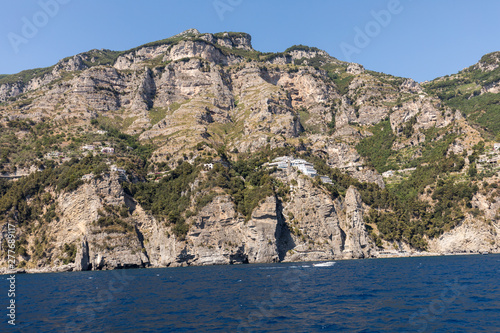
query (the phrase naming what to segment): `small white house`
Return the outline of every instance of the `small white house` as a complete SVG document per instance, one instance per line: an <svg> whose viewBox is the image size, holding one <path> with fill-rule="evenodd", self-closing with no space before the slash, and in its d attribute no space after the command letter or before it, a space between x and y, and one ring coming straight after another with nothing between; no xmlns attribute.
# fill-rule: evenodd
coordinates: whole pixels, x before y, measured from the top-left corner
<svg viewBox="0 0 500 333"><path fill-rule="evenodd" d="M83 150L93 151L95 148L95 146L94 145L85 145L80 148Z"/></svg>
<svg viewBox="0 0 500 333"><path fill-rule="evenodd" d="M317 171L315 169L312 164L302 159L295 159L290 162L292 167L294 167L302 172L303 174L311 177L315 177L317 175Z"/></svg>
<svg viewBox="0 0 500 333"><path fill-rule="evenodd" d="M327 176L320 176L321 181L324 183L329 184L333 184L332 180Z"/></svg>
<svg viewBox="0 0 500 333"><path fill-rule="evenodd" d="M314 177L317 175L317 171L315 170L313 166L308 163L306 164L300 164L296 166L298 170L300 170L303 174L307 176Z"/></svg>
<svg viewBox="0 0 500 333"><path fill-rule="evenodd" d="M494 143L494 147L493 145L494 148L494 151L500 151L500 143Z"/></svg>
<svg viewBox="0 0 500 333"><path fill-rule="evenodd" d="M272 161L273 162L268 164L269 167L276 167L279 169L287 169L292 167L300 171L305 175L312 177L314 177L317 175L317 171L315 169L312 164L302 159L294 159L288 156L284 156L276 158Z"/></svg>
<svg viewBox="0 0 500 333"><path fill-rule="evenodd" d="M269 163L269 166L272 167L276 167L279 169L286 169L290 167L291 165L292 158L288 156L284 156L273 159L273 162Z"/></svg>
<svg viewBox="0 0 500 333"><path fill-rule="evenodd" d="M119 168L115 165L111 165L110 170L114 172L121 173L126 173L126 170L121 168Z"/></svg>
<svg viewBox="0 0 500 333"><path fill-rule="evenodd" d="M110 147L104 147L101 149L101 153L110 154L114 154L114 148Z"/></svg>
<svg viewBox="0 0 500 333"><path fill-rule="evenodd" d="M213 163L205 163L204 166L204 168L208 170L213 169Z"/></svg>

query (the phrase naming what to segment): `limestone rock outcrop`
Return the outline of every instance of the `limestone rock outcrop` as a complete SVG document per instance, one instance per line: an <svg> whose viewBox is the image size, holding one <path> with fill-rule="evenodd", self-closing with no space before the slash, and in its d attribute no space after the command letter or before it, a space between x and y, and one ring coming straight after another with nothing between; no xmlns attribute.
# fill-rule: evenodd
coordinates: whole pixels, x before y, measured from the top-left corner
<svg viewBox="0 0 500 333"><path fill-rule="evenodd" d="M376 228L367 230L365 219L371 208L381 212L387 208L369 207L361 199L364 189L376 184L380 189L393 188L396 180L379 174L389 168L401 167L400 180L417 169L405 165L432 154L426 147L442 149L443 156L461 156L465 168L450 177L473 178L473 166L479 163L476 154L485 138L481 129L468 121L483 114L466 114L445 104L447 84L473 70L484 74L498 70L500 53L488 54L477 64L454 76L439 79L430 85L367 70L359 64L341 62L319 49L298 45L279 53L262 53L253 49L250 35L243 33L204 33L192 28L172 37L124 51L93 50L63 59L52 67L27 71L20 75L0 76L0 130L6 132L2 146L2 179L17 179L43 170L43 166L58 168L90 153L100 154L98 149L83 150L83 145L112 146L118 151L114 156L99 154L104 166L114 165L115 171L79 178L72 191L59 190L54 183L21 198L28 206L35 203L33 224L19 232L26 248L18 254L27 262L33 254L28 271L102 270L123 268L282 262L286 261L364 258L378 255ZM263 197L245 217L232 192L214 185L210 201L201 207L190 197L190 214L180 212L189 230L182 238L167 218L152 214L153 209L132 194L122 182L158 182L184 161L198 167L223 157L234 162L265 152L261 160L274 158L279 148L289 154L321 159L323 171L350 177L348 182L329 190L320 178L312 178L292 170L272 171L273 187L281 186L284 193ZM462 205L456 227L427 242L433 253L499 251L500 193L485 183L498 184L498 170L492 159L490 169L473 182L482 186L471 201ZM454 94L473 97L500 93L497 77L480 83L460 86ZM381 167L370 154L359 148L371 138L390 141L384 152L389 163ZM408 244L384 241L383 245L413 251ZM430 184L420 196L430 203L434 187ZM13 217L15 208L9 201L3 221ZM195 193L202 180L200 175L189 187ZM116 165L130 169L119 176ZM432 93L433 86L446 87L439 93ZM0 236L1 244L6 238L5 226ZM27 150L36 146L36 155Z"/></svg>

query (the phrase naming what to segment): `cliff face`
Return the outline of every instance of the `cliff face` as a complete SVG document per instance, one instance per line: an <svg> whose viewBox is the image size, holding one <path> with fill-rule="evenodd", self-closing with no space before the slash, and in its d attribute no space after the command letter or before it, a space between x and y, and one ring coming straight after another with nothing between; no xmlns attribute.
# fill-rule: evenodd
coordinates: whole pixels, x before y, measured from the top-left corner
<svg viewBox="0 0 500 333"><path fill-rule="evenodd" d="M409 244L411 236L404 241L392 239L408 232L409 224L393 233L386 224L381 232L377 226L366 224L371 211L379 216L396 209L387 198L401 182L408 181L412 191L400 190L400 197L413 196L419 199L418 214L431 214L439 202L435 193L448 182L478 187L467 201L434 215L426 228L444 232L424 237L430 253L499 251L498 151L484 131L490 121L480 120L490 110L473 112L471 117L455 103L458 97L470 101L498 95L498 52L486 56L476 65L453 76L424 84L367 70L361 65L341 62L320 50L299 45L273 55L254 50L248 33L202 34L193 29L173 37L125 51L93 50L61 60L52 67L0 78L0 136L1 142L0 221L7 222L31 214L31 222L19 221L18 237L24 249L18 255L28 269L78 270L268 262L373 257L384 249L401 248L416 252ZM233 182L242 181L246 191L239 192L218 181L209 189L198 187L205 179L200 175L179 197L188 203L179 216L152 214L152 203L141 205L141 199L123 189L143 183L156 184L164 177L178 177L173 170L183 162L199 167L217 161L232 160ZM287 153L322 161L320 176L335 169L332 187L293 169L270 171L265 185L249 175L266 169L263 163ZM267 184L274 192L253 205L247 216L243 216L244 197ZM90 151L99 158L100 176L82 177L92 162L71 170ZM419 189L419 181L410 182L412 173L434 164L436 175ZM63 170L45 182L23 181L28 174L37 175L49 169ZM269 153L256 165L236 171L235 164L264 152ZM176 236L173 220L184 220L188 230L182 237ZM202 196L189 193L213 191L209 203L196 203ZM28 191L2 181L20 177ZM388 200L382 204L367 194L366 189L373 191ZM405 212L391 221L399 226L398 218L418 218ZM114 147L115 153L100 154L102 147ZM1 239L6 240L7 232L3 226ZM385 235L389 241L376 238Z"/></svg>
<svg viewBox="0 0 500 333"><path fill-rule="evenodd" d="M296 138L306 129L319 134L329 131L328 123L333 121L337 106L343 110L337 117L337 127L342 128L352 122L363 124L374 123L386 116L390 110L378 101L372 106L364 105L362 100L355 101L362 107L355 111L352 99L369 90L364 84L375 78L361 71L348 72L357 76L349 87L349 97L342 98L338 89L325 70L309 66L289 67L296 63L305 64L315 61L332 64L339 73L346 70L343 63L316 49L297 49L261 62L244 59L256 54L251 45L250 36L245 34L201 34L191 31L187 40L174 37L162 44L141 47L115 55L112 51L91 51L61 61L40 78L34 78L29 81L0 84L0 102L24 94L29 101L21 107L0 108L0 113L9 120L28 119L39 122L49 118L59 122L73 122L83 124L99 116L106 116L124 125L123 130L130 134L140 134L141 140L155 140L160 143L157 156L189 154L197 143L207 138L220 139L220 127L227 124L224 134L232 137L227 149L255 152L271 142L272 147L284 146L286 140ZM351 156L332 154L332 162L340 166L351 165ZM320 135L315 138L317 148L330 146L329 136ZM373 99L389 100L396 97L397 91L391 96L374 93ZM117 56L112 65L101 65L103 57ZM242 50L244 56L240 56L232 50ZM339 122L343 114L347 114L345 122ZM159 120L152 115L160 113Z"/></svg>
<svg viewBox="0 0 500 333"><path fill-rule="evenodd" d="M345 258L363 258L369 256L374 247L369 240L363 221L363 209L359 194L354 188L350 188L345 201L340 199L332 200L322 189L314 188L308 179L301 178L297 187L292 190L291 200L283 203L273 196L265 198L253 212L250 219L246 221L235 209L234 204L227 195L217 196L195 216L190 218L191 227L184 241L180 241L170 234L168 227L161 227L156 220L149 218L149 226L142 224L139 229L145 238L144 244L153 266L205 265L245 263L266 263L282 261L300 261ZM139 220L148 219L142 212L138 212ZM279 175L295 179L297 174Z"/></svg>
<svg viewBox="0 0 500 333"><path fill-rule="evenodd" d="M171 227L148 214L132 199L124 193L115 174L106 175L81 186L73 192L60 195L57 200L60 217L59 222L51 224L45 232L50 235L47 257L35 267L26 267L31 270L42 271L63 269L86 270L95 270L140 267L172 267L190 265L237 264L246 263L266 263L284 261L318 260L342 258L361 258L369 256L374 247L368 238L363 221L363 207L358 192L353 188L349 188L345 200L339 199L332 200L322 188L315 188L308 179L295 173L278 175L292 179L299 178L298 185L293 191L289 202L281 202L273 195L262 200L247 221L237 211L230 197L222 194L215 197L196 215L188 219L191 227L184 240L173 235ZM131 228L107 228L98 225L99 216L106 207L116 207L126 206L131 213L126 222ZM63 266L63 244L76 244L76 255L73 263Z"/></svg>
<svg viewBox="0 0 500 333"><path fill-rule="evenodd" d="M83 185L73 192L61 194L57 200L60 219L56 223L52 223L46 232L51 235L52 241L48 247L53 249L53 253L47 259L56 266L61 263L59 258L63 256L62 249L64 244L76 244L77 248L75 263L75 269L108 269L132 267L143 267L149 264L149 259L143 250L142 239L134 221L126 221L131 227L113 229L100 226L96 223L105 207L119 207L125 204L125 197L116 174L111 174L99 179L94 179Z"/></svg>

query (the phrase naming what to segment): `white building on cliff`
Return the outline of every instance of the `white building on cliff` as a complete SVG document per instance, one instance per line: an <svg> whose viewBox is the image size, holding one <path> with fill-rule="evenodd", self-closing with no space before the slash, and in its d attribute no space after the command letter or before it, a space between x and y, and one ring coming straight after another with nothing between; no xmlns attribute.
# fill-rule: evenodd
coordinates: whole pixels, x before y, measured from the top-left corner
<svg viewBox="0 0 500 333"><path fill-rule="evenodd" d="M310 177L314 177L318 175L316 170L312 164L302 159L296 159L289 156L284 156L276 158L267 166L271 167L275 167L279 169L285 170L291 168L301 171L305 175Z"/></svg>

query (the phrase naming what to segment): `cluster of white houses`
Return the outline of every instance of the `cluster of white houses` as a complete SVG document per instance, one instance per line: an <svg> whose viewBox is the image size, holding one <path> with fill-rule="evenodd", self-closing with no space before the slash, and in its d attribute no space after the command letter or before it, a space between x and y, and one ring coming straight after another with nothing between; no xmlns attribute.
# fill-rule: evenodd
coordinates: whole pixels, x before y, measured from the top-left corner
<svg viewBox="0 0 500 333"><path fill-rule="evenodd" d="M287 156L283 156L281 157L275 158L272 162L267 165L270 167L276 167L279 169L285 169L294 168L300 171L304 174L311 177L315 177L317 175L317 171L315 169L312 164L302 159L295 159L291 157Z"/></svg>
<svg viewBox="0 0 500 333"><path fill-rule="evenodd" d="M311 163L306 161L302 159L298 159L288 156L283 156L274 159L271 163L267 164L268 167L275 167L282 170L289 170L292 168L298 170L305 175L311 177L315 177L318 175L317 171ZM331 184L332 182L330 178L326 176L320 176L320 178L323 183L327 183Z"/></svg>
<svg viewBox="0 0 500 333"><path fill-rule="evenodd" d="M108 154L114 154L114 148L110 147L102 147L100 150L101 153ZM97 148L96 147L95 145L85 145L81 147L82 150L93 151Z"/></svg>
<svg viewBox="0 0 500 333"><path fill-rule="evenodd" d="M98 150L103 154L113 155L115 152L114 148L110 147L97 147L94 145L85 145L81 147L81 150L86 151L91 151ZM45 155L45 158L50 159L64 159L66 155L62 152L57 151L53 151L48 153Z"/></svg>

